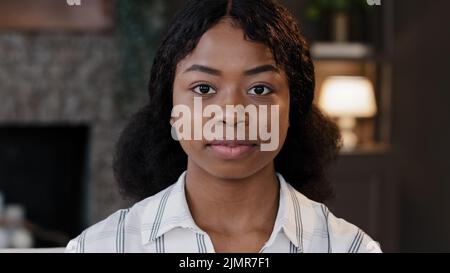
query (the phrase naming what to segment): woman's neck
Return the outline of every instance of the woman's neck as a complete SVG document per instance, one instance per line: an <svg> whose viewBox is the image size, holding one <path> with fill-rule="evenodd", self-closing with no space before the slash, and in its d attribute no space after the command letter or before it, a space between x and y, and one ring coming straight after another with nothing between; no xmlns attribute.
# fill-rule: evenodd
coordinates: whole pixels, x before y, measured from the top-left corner
<svg viewBox="0 0 450 273"><path fill-rule="evenodd" d="M271 232L274 224L278 209L279 199L279 185L275 173L273 163L267 166L250 176L238 179L230 179L217 177L207 172L194 163L188 160L188 165L186 179L186 196L191 213L197 225L204 230L229 235L231 236L256 231Z"/></svg>

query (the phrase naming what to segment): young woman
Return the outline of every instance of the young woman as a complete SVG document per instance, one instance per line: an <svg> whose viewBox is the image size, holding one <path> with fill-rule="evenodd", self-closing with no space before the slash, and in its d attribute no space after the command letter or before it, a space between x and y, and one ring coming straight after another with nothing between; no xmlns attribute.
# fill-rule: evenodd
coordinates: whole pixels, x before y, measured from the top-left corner
<svg viewBox="0 0 450 273"><path fill-rule="evenodd" d="M118 211L103 221L88 228L68 244L66 252L329 252L379 252L380 248L372 239L357 227L331 214L321 202L331 195L331 188L324 176L325 167L336 158L340 145L339 130L312 104L314 95L314 69L309 50L296 22L286 9L274 0L195 0L188 2L177 14L156 54L150 77L148 103L132 118L118 142L114 166L115 175L123 194L140 201L130 208ZM173 109L181 105L195 113L195 100L200 100L203 106L217 106L223 110L228 105L254 106L261 115L261 106L276 106L277 112L268 112L269 122L264 128L276 129L272 137L277 145L274 149L261 149L270 140L262 138L260 130L256 139L205 138L195 139L179 137L181 131L173 129L182 116L173 115ZM207 122L213 120L227 128L236 128L243 123L245 133L252 129L246 112L243 121L226 111L224 115L201 116L200 121ZM188 135L194 135L199 130L194 128ZM198 116L187 117L194 123Z"/></svg>

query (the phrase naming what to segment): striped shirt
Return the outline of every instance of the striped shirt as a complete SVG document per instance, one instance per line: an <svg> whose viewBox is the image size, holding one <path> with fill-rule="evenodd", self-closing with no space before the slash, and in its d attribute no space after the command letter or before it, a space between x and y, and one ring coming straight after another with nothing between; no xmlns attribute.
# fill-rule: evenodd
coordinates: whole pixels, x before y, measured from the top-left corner
<svg viewBox="0 0 450 273"><path fill-rule="evenodd" d="M185 190L185 171L179 178L177 182L158 193L135 204L130 208L117 211L104 220L86 229L77 237L71 240L66 248L66 252L113 252L117 253L130 252L151 252L162 253L167 252L190 253L212 253L216 251L208 234L198 227L191 216L186 199ZM263 253L340 252L351 253L364 252L381 252L380 246L360 229L354 225L334 216L325 205L310 200L287 183L281 174L277 173L280 186L280 194L278 211L273 230L271 235L259 252Z"/></svg>

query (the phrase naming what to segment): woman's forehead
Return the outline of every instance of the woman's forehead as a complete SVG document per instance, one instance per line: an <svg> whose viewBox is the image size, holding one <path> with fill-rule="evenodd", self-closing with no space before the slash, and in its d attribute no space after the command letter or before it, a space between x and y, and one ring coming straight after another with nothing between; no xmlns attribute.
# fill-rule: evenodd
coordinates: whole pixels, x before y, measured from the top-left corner
<svg viewBox="0 0 450 273"><path fill-rule="evenodd" d="M231 70L235 71L239 69L243 71L261 64L276 64L271 51L266 45L246 39L242 29L226 21L221 21L213 27L203 34L194 50L182 60L178 64L177 68L181 70L195 64L199 64L217 68L224 71Z"/></svg>

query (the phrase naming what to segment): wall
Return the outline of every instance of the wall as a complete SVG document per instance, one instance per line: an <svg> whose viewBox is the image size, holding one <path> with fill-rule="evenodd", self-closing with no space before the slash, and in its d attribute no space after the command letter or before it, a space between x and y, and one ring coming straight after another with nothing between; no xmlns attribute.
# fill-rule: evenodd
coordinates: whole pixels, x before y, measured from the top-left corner
<svg viewBox="0 0 450 273"><path fill-rule="evenodd" d="M395 0L395 35L393 115L393 134L394 162L400 184L401 223L400 246L401 251L450 251L450 175L449 171L450 139L450 85L448 71L450 56L450 29L448 25L448 10L450 10L450 2L445 0L419 1Z"/></svg>

